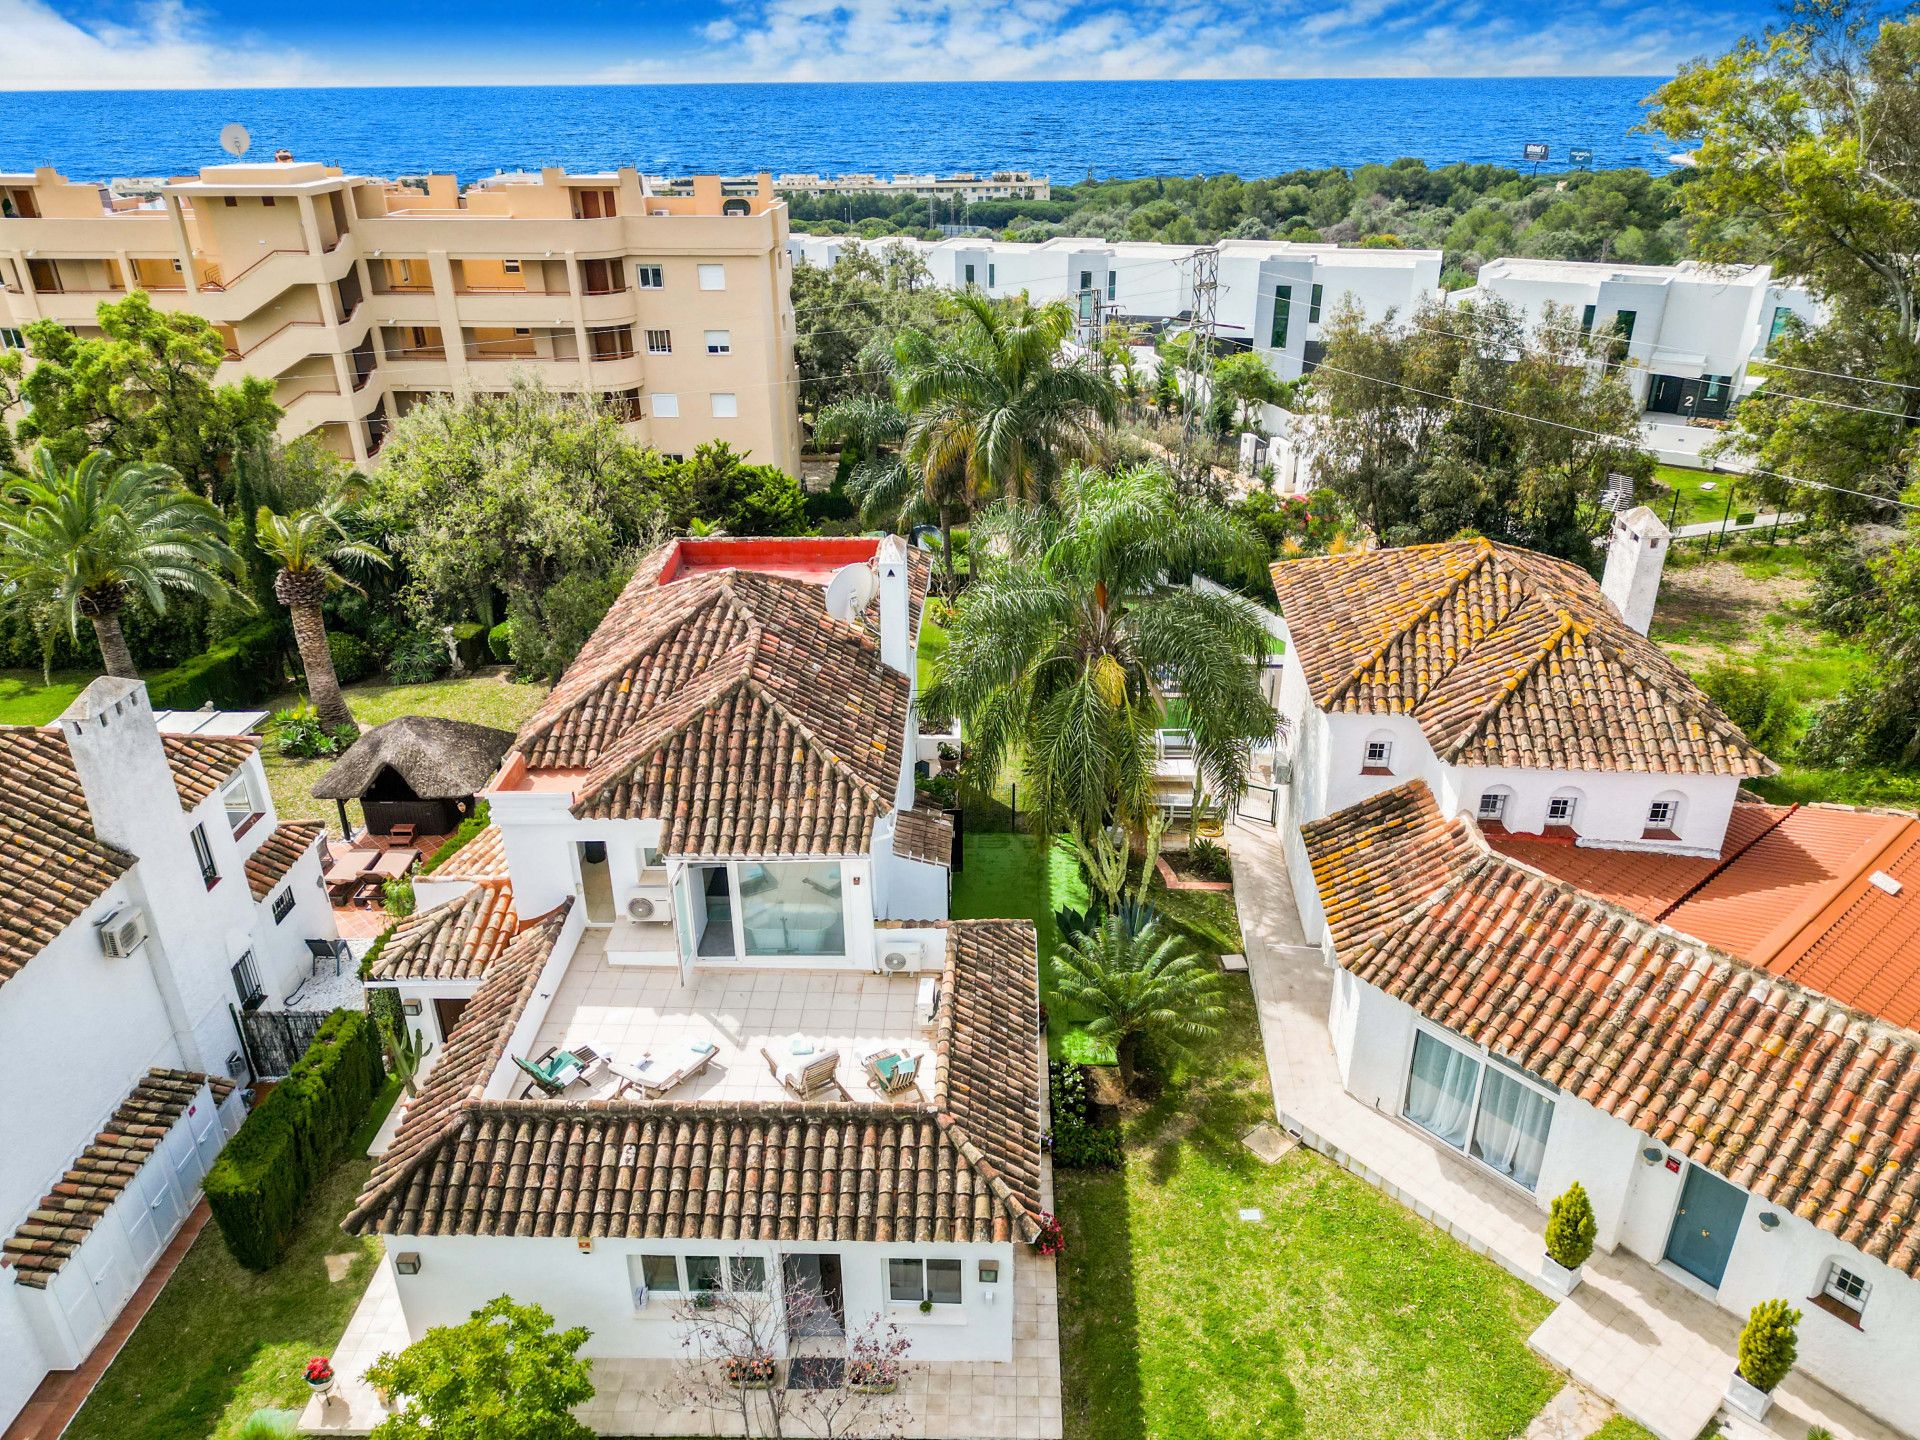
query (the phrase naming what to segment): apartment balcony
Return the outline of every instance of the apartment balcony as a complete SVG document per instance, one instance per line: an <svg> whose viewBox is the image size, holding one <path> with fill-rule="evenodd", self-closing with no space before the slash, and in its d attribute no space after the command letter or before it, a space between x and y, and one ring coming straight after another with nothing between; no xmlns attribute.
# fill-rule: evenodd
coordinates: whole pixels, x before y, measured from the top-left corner
<svg viewBox="0 0 1920 1440"><path fill-rule="evenodd" d="M392 291L369 295L362 304L362 310L370 310L382 324L414 325L434 325L439 322L440 312L437 300L431 290L406 292Z"/></svg>
<svg viewBox="0 0 1920 1440"><path fill-rule="evenodd" d="M586 324L590 326L613 324L634 323L638 315L638 291L630 289L589 295L581 297Z"/></svg>
<svg viewBox="0 0 1920 1440"><path fill-rule="evenodd" d="M474 326L565 327L571 332L573 298L564 291L556 293L518 291L477 292L457 292L455 306L462 320Z"/></svg>

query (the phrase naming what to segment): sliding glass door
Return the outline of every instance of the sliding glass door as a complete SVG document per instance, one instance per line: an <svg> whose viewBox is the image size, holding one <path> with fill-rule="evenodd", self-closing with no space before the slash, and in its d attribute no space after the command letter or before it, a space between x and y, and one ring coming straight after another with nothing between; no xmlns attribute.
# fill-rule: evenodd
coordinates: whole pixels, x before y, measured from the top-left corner
<svg viewBox="0 0 1920 1440"><path fill-rule="evenodd" d="M837 861L741 862L690 864L682 869L676 889L676 917L683 956L716 959L747 957L839 958L847 954L842 865Z"/></svg>
<svg viewBox="0 0 1920 1440"><path fill-rule="evenodd" d="M1496 1062L1420 1029L1416 1034L1402 1116L1447 1144L1466 1153L1530 1192L1536 1188L1552 1122L1553 1098Z"/></svg>

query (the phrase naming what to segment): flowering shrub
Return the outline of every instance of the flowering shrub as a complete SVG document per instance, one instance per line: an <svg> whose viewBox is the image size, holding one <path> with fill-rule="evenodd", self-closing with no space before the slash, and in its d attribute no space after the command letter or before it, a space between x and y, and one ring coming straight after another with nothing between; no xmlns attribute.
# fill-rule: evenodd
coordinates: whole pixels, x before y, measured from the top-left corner
<svg viewBox="0 0 1920 1440"><path fill-rule="evenodd" d="M329 1358L325 1356L318 1356L309 1360L305 1369L305 1378L310 1385L320 1385L334 1380L335 1373Z"/></svg>
<svg viewBox="0 0 1920 1440"><path fill-rule="evenodd" d="M1052 1212L1042 1212L1040 1218L1040 1232L1033 1244L1037 1253L1044 1256L1057 1256L1064 1251L1064 1231L1058 1218Z"/></svg>
<svg viewBox="0 0 1920 1440"><path fill-rule="evenodd" d="M738 1387L767 1387L774 1382L776 1371L776 1362L772 1356L764 1354L754 1354L749 1356L729 1358L726 1363L728 1384Z"/></svg>

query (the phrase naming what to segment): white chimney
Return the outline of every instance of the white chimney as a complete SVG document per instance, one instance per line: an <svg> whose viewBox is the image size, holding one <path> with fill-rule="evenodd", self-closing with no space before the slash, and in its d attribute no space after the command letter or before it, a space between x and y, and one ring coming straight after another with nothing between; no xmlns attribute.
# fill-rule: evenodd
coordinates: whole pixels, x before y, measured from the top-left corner
<svg viewBox="0 0 1920 1440"><path fill-rule="evenodd" d="M1650 507L1639 506L1615 516L1601 586L1604 595L1620 613L1628 626L1642 635L1647 634L1654 612L1672 532Z"/></svg>
<svg viewBox="0 0 1920 1440"><path fill-rule="evenodd" d="M878 582L880 648L882 661L903 674L914 674L914 650L911 629L910 582L907 546L899 536L888 535L881 538L876 552L875 569Z"/></svg>

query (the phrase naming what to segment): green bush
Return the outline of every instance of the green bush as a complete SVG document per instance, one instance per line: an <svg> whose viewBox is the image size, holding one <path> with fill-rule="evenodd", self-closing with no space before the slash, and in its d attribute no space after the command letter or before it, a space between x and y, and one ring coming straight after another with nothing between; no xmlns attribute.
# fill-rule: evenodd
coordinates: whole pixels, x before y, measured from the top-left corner
<svg viewBox="0 0 1920 1440"><path fill-rule="evenodd" d="M1050 1117L1052 1122L1050 1145L1055 1165L1068 1169L1118 1168L1123 1155L1118 1130L1092 1122L1086 1090L1086 1066L1071 1062L1055 1060L1049 1062Z"/></svg>
<svg viewBox="0 0 1920 1440"><path fill-rule="evenodd" d="M388 677L395 684L417 684L431 681L447 674L450 668L450 661L445 644L436 634L426 630L414 630L403 633L396 640L388 660Z"/></svg>
<svg viewBox="0 0 1920 1440"><path fill-rule="evenodd" d="M493 660L498 663L508 663L511 659L512 628L510 620L502 620L487 633L487 646Z"/></svg>
<svg viewBox="0 0 1920 1440"><path fill-rule="evenodd" d="M214 1218L231 1253L240 1264L255 1271L271 1268L284 1254L310 1193L334 1166L384 1084L384 1064L375 1026L364 1012L339 1010L327 1017L306 1052L252 1113L222 1152L202 1183Z"/></svg>
<svg viewBox="0 0 1920 1440"><path fill-rule="evenodd" d="M1776 752L1784 748L1791 739L1798 717L1798 708L1789 689L1772 669L1727 659L1707 667L1698 677L1702 688L1728 716L1763 751Z"/></svg>
<svg viewBox="0 0 1920 1440"><path fill-rule="evenodd" d="M196 709L208 704L221 708L240 708L254 704L279 689L284 681L288 630L280 619L264 619L248 626L179 665L152 675L146 682L154 709Z"/></svg>
<svg viewBox="0 0 1920 1440"><path fill-rule="evenodd" d="M1188 846L1187 856L1188 868L1199 878L1216 882L1229 882L1233 878L1231 856L1225 847L1205 836L1196 836Z"/></svg>
<svg viewBox="0 0 1920 1440"><path fill-rule="evenodd" d="M630 572L618 568L604 575L582 570L564 576L536 598L522 593L510 600L511 659L519 676L544 679L558 677L574 659L622 591Z"/></svg>
<svg viewBox="0 0 1920 1440"><path fill-rule="evenodd" d="M336 631L328 631L327 643L337 680L344 685L356 683L370 677L377 668L377 659L372 647L358 636Z"/></svg>
<svg viewBox="0 0 1920 1440"><path fill-rule="evenodd" d="M383 887L384 907L387 913L397 918L404 918L413 914L417 908L417 904L412 877L403 876L386 882Z"/></svg>
<svg viewBox="0 0 1920 1440"><path fill-rule="evenodd" d="M1554 1262L1569 1270L1577 1269L1591 1256L1597 1234L1597 1223L1589 1198L1580 1182L1574 1181L1563 1194L1553 1200L1545 1233L1545 1252Z"/></svg>
<svg viewBox="0 0 1920 1440"><path fill-rule="evenodd" d="M1802 1314L1782 1298L1760 1302L1753 1307L1738 1340L1738 1371L1742 1378L1763 1392L1771 1392L1789 1373L1797 1357L1797 1327Z"/></svg>
<svg viewBox="0 0 1920 1440"><path fill-rule="evenodd" d="M419 873L425 875L430 874L449 860L487 827L490 822L490 812L487 800L479 800L475 809L422 865Z"/></svg>
<svg viewBox="0 0 1920 1440"><path fill-rule="evenodd" d="M274 733L279 753L284 756L304 759L335 756L345 751L359 737L355 727L344 726L329 730L320 720L315 710L308 704L274 713Z"/></svg>
<svg viewBox="0 0 1920 1440"><path fill-rule="evenodd" d="M451 637L462 668L468 671L476 669L487 663L489 648L489 634L487 627L476 621L454 623L450 628Z"/></svg>

